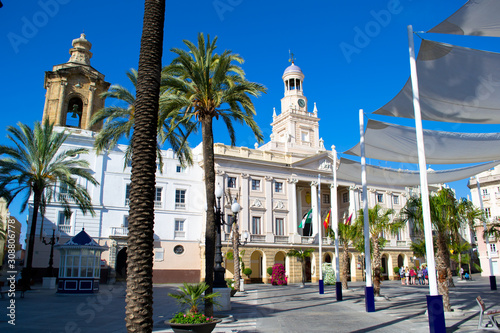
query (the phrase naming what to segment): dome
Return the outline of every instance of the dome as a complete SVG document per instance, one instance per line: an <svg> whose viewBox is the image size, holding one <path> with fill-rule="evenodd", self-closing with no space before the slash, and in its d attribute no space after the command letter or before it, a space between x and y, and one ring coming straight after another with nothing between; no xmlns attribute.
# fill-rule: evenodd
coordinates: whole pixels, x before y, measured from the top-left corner
<svg viewBox="0 0 500 333"><path fill-rule="evenodd" d="M303 75L302 71L301 71L300 67L297 66L293 63L291 63L293 64L286 68L283 74L284 75L291 73L298 73L302 75Z"/></svg>

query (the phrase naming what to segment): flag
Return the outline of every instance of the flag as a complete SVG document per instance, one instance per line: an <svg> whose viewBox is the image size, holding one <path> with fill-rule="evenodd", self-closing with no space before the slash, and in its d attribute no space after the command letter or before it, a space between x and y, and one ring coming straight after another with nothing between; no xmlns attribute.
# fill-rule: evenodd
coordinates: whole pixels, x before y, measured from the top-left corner
<svg viewBox="0 0 500 333"><path fill-rule="evenodd" d="M299 226L299 228L304 228L305 226L305 224L311 224L312 220L312 207L304 216Z"/></svg>
<svg viewBox="0 0 500 333"><path fill-rule="evenodd" d="M325 229L328 228L328 227L330 223L330 210L329 210L327 215L324 221L324 225Z"/></svg>
<svg viewBox="0 0 500 333"><path fill-rule="evenodd" d="M351 213L349 217L346 221L345 223L346 225L350 225L351 224L351 220L353 213Z"/></svg>

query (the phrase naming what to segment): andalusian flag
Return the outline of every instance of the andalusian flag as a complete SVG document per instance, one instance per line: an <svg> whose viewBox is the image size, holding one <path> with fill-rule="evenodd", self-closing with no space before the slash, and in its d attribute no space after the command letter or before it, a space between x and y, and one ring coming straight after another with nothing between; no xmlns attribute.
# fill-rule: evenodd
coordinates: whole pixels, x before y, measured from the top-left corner
<svg viewBox="0 0 500 333"><path fill-rule="evenodd" d="M345 223L346 225L350 225L351 224L351 220L353 213L351 213L349 217L346 221Z"/></svg>
<svg viewBox="0 0 500 333"><path fill-rule="evenodd" d="M327 215L324 221L324 225L325 229L328 228L328 227L330 223L330 210L329 210Z"/></svg>
<svg viewBox="0 0 500 333"><path fill-rule="evenodd" d="M304 228L305 226L305 224L311 224L312 222L312 207L304 216L299 226L299 228Z"/></svg>

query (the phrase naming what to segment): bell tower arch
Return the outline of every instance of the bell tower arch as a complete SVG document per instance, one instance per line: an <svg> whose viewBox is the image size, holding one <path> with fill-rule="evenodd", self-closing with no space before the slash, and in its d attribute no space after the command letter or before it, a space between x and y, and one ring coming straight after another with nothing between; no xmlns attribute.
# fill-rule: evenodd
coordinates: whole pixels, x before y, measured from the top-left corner
<svg viewBox="0 0 500 333"><path fill-rule="evenodd" d="M102 128L102 123L96 124L90 127L90 122L93 114L104 107L104 99L98 96L109 89L110 84L104 80L104 75L99 72L90 65L90 61L92 54L90 51L92 45L86 38L85 34L82 33L80 37L72 41L72 47L69 51L71 56L68 62L60 65L53 66L52 71L45 72L44 86L46 90L46 96L43 117L43 121L47 120L51 123L60 126L79 128L87 130L98 131Z"/></svg>

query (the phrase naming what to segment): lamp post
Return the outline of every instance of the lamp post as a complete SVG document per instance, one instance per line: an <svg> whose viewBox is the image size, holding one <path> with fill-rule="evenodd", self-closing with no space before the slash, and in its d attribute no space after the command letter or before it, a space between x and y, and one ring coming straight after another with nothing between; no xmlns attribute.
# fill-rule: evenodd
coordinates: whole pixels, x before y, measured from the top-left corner
<svg viewBox="0 0 500 333"><path fill-rule="evenodd" d="M51 246L50 251L49 261L49 265L47 269L47 277L53 277L53 253L54 245L58 242L60 237L60 233L58 229L56 234L56 226L54 225L52 229L52 235L48 241L46 239L47 236L44 230L44 235L42 240L43 244Z"/></svg>
<svg viewBox="0 0 500 333"><path fill-rule="evenodd" d="M231 237L233 244L233 251L234 273L234 286L237 291L244 291L243 279L241 279L242 272L241 271L241 264L239 258L239 247L246 245L249 235L247 231L243 232L244 243L241 245L239 231L237 220L237 216L242 207L239 204L235 199L231 207L233 213L231 233Z"/></svg>

